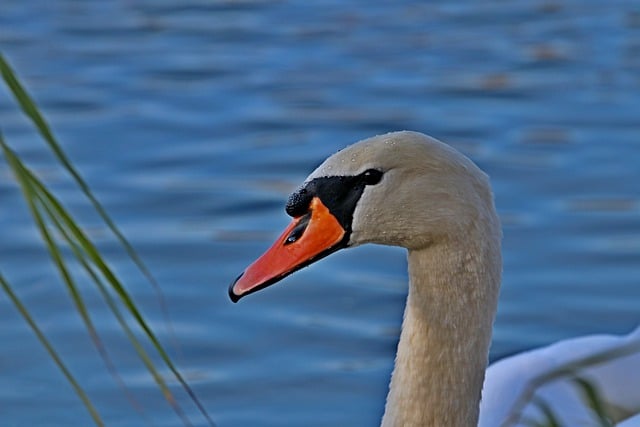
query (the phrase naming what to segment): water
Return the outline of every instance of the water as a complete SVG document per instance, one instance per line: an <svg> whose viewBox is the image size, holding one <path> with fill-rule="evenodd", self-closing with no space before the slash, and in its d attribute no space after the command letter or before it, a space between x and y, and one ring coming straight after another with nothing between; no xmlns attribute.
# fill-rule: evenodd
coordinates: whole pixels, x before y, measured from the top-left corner
<svg viewBox="0 0 640 427"><path fill-rule="evenodd" d="M640 322L640 10L635 2L555 1L473 2L308 2L28 1L4 0L0 17L0 46L44 111L71 158L154 272L167 298L174 335L166 327L154 292L124 257L19 112L4 87L0 91L0 125L7 141L51 184L95 237L219 426L376 425L382 412L406 291L406 265L402 250L370 246L341 252L234 306L226 297L227 284L273 240L288 222L283 207L287 196L321 160L348 143L390 130L411 129L429 133L466 153L491 175L504 228L504 280L491 355L492 359L571 336L601 332L624 333ZM97 404L109 426L179 425L97 296L86 293L97 324L122 374L145 412L142 417L131 406L94 351L38 239L5 165L0 167L0 265ZM84 408L5 296L0 297L0 420L8 426L90 425ZM191 415L196 412L176 387L177 396Z"/></svg>

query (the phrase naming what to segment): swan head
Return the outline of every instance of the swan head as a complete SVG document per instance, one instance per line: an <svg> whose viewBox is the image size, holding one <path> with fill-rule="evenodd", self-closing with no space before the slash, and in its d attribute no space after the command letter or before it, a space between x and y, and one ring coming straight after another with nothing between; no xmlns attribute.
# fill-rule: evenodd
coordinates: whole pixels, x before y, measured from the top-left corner
<svg viewBox="0 0 640 427"><path fill-rule="evenodd" d="M411 250L418 250L453 239L464 240L469 228L481 223L497 223L488 177L467 158L449 146L421 133L403 131L372 137L349 146L326 159L289 198L285 210L294 219L271 247L230 285L229 294L234 303L244 296L273 284L294 272L340 249L367 243L401 246Z"/></svg>

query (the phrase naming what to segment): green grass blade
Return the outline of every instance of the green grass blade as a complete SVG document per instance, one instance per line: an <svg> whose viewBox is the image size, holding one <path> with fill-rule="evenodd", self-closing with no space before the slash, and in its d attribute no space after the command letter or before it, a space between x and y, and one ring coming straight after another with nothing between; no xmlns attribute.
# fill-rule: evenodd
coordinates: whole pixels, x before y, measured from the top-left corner
<svg viewBox="0 0 640 427"><path fill-rule="evenodd" d="M120 231L90 190L87 184L73 166L56 140L48 124L23 86L20 82L4 57L0 53L0 73L23 111L32 121L55 155L62 164L73 177L81 189L110 229L118 239L136 265L152 284L158 295L165 318L168 320L168 313L162 292L152 275L139 256ZM88 251L90 257L118 295L145 333L161 357L211 426L215 425L196 395L173 364L168 355L142 317L119 281L103 261L97 251L80 230L76 227L70 229L75 235L79 231L82 238L77 240L83 249Z"/></svg>
<svg viewBox="0 0 640 427"><path fill-rule="evenodd" d="M602 396L596 386L584 378L576 377L574 381L581 391L584 399L597 416L601 427L613 427L613 424L607 412Z"/></svg>
<svg viewBox="0 0 640 427"><path fill-rule="evenodd" d="M0 73L23 111L32 121L55 155L73 178L104 221L120 242L125 249L129 256L153 286L158 296L165 318L169 319L164 296L157 282L138 254L106 212L102 205L93 194L87 184L70 161L56 140L48 124L32 99L13 71L9 64L0 52Z"/></svg>
<svg viewBox="0 0 640 427"><path fill-rule="evenodd" d="M127 390L112 361L107 350L99 336L77 286L66 264L59 248L49 230L43 214L40 210L39 197L31 180L33 176L22 164L12 151L4 143L4 141L0 141L4 150L5 155L19 183L30 210L57 269L62 278L64 283L79 314L85 325L93 343L108 369L121 385Z"/></svg>
<svg viewBox="0 0 640 427"><path fill-rule="evenodd" d="M29 177L21 163L12 151L4 142L4 140L0 140L5 156L22 190L25 199L37 226L53 260L55 265L65 284L80 315L85 323L92 338L100 342L92 322L81 295L67 267L61 252L50 233L43 217L36 204L37 197Z"/></svg>
<svg viewBox="0 0 640 427"><path fill-rule="evenodd" d="M93 243L77 225L71 216L56 198L45 187L29 169L21 165L15 167L36 187L38 192L50 206L57 216L65 225L77 243L87 255L105 278L144 332L166 365L171 371L195 405L211 426L216 425L191 388L182 376L137 308L132 299L122 284L101 256ZM18 161L10 149L3 144L7 156L11 158L14 163Z"/></svg>
<svg viewBox="0 0 640 427"><path fill-rule="evenodd" d="M115 372L115 368L91 318L77 286L67 266L61 251L51 234L44 218L37 204L37 196L33 187L30 181L30 177L25 171L20 161L15 155L6 145L2 139L0 141L6 158L19 184L37 227L46 245L52 259L57 269L86 328L100 355L111 372Z"/></svg>
<svg viewBox="0 0 640 427"><path fill-rule="evenodd" d="M0 273L0 284L14 305L34 332L39 340L63 374L83 403L96 425L101 427L105 425L96 409L87 395L69 370L37 324L28 311L14 292L9 284Z"/></svg>
<svg viewBox="0 0 640 427"><path fill-rule="evenodd" d="M56 211L59 216L66 225L83 250L100 271L115 292L151 342L163 361L178 381L210 425L215 425L208 413L195 394L173 363L171 359L135 305L132 299L122 284L99 254L98 250L85 234L75 223L70 215L51 193L42 187L42 194Z"/></svg>
<svg viewBox="0 0 640 427"><path fill-rule="evenodd" d="M545 384L561 378L575 377L582 370L591 367L613 360L625 357L640 352L640 341L636 340L632 340L621 345L588 355L537 375L529 380L512 406L507 418L502 422L501 427L510 427L516 425L521 418L524 410L528 403L532 398L536 390Z"/></svg>
<svg viewBox="0 0 640 427"><path fill-rule="evenodd" d="M550 406L542 399L538 398L534 398L533 402L541 411L544 417L544 422L540 424L545 427L562 427L562 425L557 418Z"/></svg>
<svg viewBox="0 0 640 427"><path fill-rule="evenodd" d="M522 420L522 424L528 427L548 427L548 426L541 422L532 418L527 417L523 417Z"/></svg>
<svg viewBox="0 0 640 427"><path fill-rule="evenodd" d="M54 214L52 220L61 225L56 215L61 215L64 223L71 228L74 235L81 234L84 245L73 242L75 248L80 248L86 252L91 251L89 255L93 260L98 259L106 266L99 253L65 210L62 206L26 166L24 166L4 141L0 140L6 157L20 184L32 214L56 265L88 330L93 341L108 367L113 374L115 369L93 325L75 284L65 265L60 252L49 232L42 216L35 203L35 199L45 200L45 209L49 208ZM151 363L151 372L158 383L165 398L174 408L178 407L176 411L187 425L191 425L180 408L160 375ZM67 233L66 229L59 229L64 237ZM150 362L149 358L142 357L143 362ZM128 295L130 305L135 308Z"/></svg>
<svg viewBox="0 0 640 427"><path fill-rule="evenodd" d="M65 239L71 248L76 258L80 263L96 285L107 304L116 318L121 328L125 333L141 360L154 379L161 391L163 396L181 419L185 425L192 425L174 397L161 374L159 373L149 355L131 329L103 281L91 266L82 248L73 238L65 226L57 216L58 214L53 207L49 205L49 200L45 199L40 199L54 224L60 233ZM129 400L136 401L132 396Z"/></svg>

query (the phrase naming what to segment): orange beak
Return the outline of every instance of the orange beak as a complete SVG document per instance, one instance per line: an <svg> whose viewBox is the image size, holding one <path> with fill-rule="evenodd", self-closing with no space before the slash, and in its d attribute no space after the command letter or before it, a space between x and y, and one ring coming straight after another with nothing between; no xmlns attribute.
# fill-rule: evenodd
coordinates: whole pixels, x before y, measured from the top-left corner
<svg viewBox="0 0 640 427"><path fill-rule="evenodd" d="M236 302L242 297L248 294L264 288L340 248L339 244L343 241L346 231L335 217L318 197L313 197L307 214L294 218L292 222L270 248L244 271L231 285L229 289L229 294L232 301Z"/></svg>

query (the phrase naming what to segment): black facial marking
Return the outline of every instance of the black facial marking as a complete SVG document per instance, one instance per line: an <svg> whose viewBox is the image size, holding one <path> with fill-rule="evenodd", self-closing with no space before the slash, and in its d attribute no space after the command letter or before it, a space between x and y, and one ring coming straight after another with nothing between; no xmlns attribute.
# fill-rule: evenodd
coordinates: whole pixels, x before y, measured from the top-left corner
<svg viewBox="0 0 640 427"><path fill-rule="evenodd" d="M366 185L375 185L381 181L384 172L377 169L369 169L359 175L351 176L333 176L316 178L308 182L300 189L291 195L286 206L286 211L290 216L298 217L307 213L313 197L319 197L322 202L339 222L346 232L345 243L348 239L351 232L353 213ZM294 234L298 227L292 231L290 238ZM299 231L301 235L306 225ZM300 237L296 235L295 240Z"/></svg>
<svg viewBox="0 0 640 427"><path fill-rule="evenodd" d="M313 197L313 195L309 193L305 186L292 194L289 198L285 209L288 215L292 217L298 217L307 213L310 203Z"/></svg>

